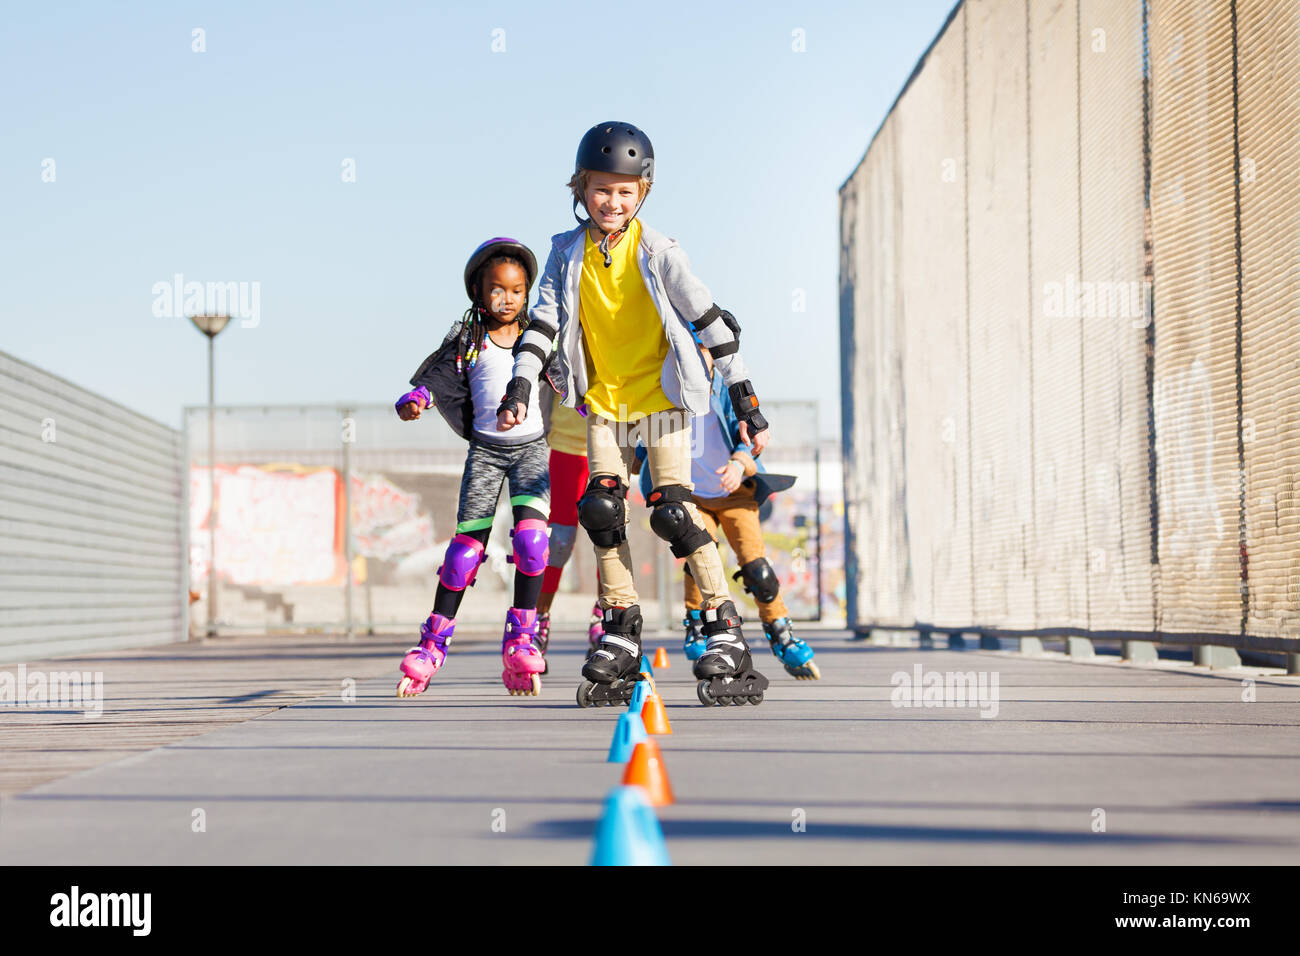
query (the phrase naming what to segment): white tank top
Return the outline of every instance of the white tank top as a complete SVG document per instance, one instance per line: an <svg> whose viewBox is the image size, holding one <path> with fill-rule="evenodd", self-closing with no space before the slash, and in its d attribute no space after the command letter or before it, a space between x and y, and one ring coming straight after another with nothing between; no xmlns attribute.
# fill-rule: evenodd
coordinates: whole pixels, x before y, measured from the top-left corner
<svg viewBox="0 0 1300 956"><path fill-rule="evenodd" d="M468 372L473 410L473 430L475 437L495 444L518 444L541 437L544 431L542 417L537 408L538 382L533 382L524 423L506 431L497 431L497 412L508 384L513 376L514 358L512 351L496 344L487 335L474 367Z"/></svg>

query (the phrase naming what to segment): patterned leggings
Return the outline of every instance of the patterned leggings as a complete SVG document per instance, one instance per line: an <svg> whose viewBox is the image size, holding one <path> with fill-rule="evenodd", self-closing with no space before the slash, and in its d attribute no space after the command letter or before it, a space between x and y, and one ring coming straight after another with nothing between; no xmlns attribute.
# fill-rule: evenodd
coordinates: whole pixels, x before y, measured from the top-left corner
<svg viewBox="0 0 1300 956"><path fill-rule="evenodd" d="M549 514L549 486L548 447L543 437L520 445L496 445L471 439L461 483L457 515L456 534L464 534L486 543L490 535L498 501L503 484L509 481L510 499L515 524L526 518L547 519ZM523 575L516 569L513 607L524 609L535 608L544 577ZM432 610L449 618L455 618L465 591L450 591L440 581Z"/></svg>

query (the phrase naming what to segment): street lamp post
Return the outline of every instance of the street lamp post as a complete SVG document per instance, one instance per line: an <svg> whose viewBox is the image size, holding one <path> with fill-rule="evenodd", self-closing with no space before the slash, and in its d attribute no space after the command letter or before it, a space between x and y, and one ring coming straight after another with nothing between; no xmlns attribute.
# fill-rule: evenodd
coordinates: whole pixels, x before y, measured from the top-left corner
<svg viewBox="0 0 1300 956"><path fill-rule="evenodd" d="M210 479L209 524L209 571L207 613L207 637L216 637L217 586L215 553L216 505L215 489L216 481L215 462L214 339L228 324L231 317L227 314L202 314L189 316L195 327L208 338L208 369L209 373L208 406L208 459Z"/></svg>

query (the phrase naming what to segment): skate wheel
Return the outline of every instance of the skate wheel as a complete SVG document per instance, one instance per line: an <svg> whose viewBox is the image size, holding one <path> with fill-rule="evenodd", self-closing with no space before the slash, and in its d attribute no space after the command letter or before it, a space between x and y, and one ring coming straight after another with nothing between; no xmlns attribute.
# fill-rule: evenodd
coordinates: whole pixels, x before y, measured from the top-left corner
<svg viewBox="0 0 1300 956"><path fill-rule="evenodd" d="M397 686L396 695L400 698L404 698L412 695L407 692L412 683L412 679L408 676L404 676L399 682Z"/></svg>
<svg viewBox="0 0 1300 956"><path fill-rule="evenodd" d="M540 676L539 674L533 674L531 677L531 690L530 692L532 696L540 696L541 685Z"/></svg>
<svg viewBox="0 0 1300 956"><path fill-rule="evenodd" d="M707 680L701 680L697 686L697 695L701 702L706 706L715 706L721 702L711 694L709 684L711 683Z"/></svg>
<svg viewBox="0 0 1300 956"><path fill-rule="evenodd" d="M585 681L577 688L576 699L577 704L582 708L587 708L592 707L593 703L590 693L593 685L590 681Z"/></svg>
<svg viewBox="0 0 1300 956"><path fill-rule="evenodd" d="M752 695L748 695L747 699L750 704L755 705L762 703L764 696L762 692Z"/></svg>
<svg viewBox="0 0 1300 956"><path fill-rule="evenodd" d="M820 672L818 667L815 662L810 661L806 666L807 670L809 673L809 679L818 680L820 679Z"/></svg>

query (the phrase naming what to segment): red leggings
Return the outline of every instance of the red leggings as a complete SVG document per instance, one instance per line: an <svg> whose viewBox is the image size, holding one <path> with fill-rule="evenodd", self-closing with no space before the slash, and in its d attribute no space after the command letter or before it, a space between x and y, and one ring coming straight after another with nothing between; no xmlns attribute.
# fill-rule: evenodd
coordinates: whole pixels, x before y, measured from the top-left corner
<svg viewBox="0 0 1300 956"><path fill-rule="evenodd" d="M566 526L576 529L578 525L577 504L585 489L588 479L588 461L585 455L573 455L551 449L549 461L551 487L549 526ZM544 570L542 593L553 594L558 591L563 567L548 567Z"/></svg>

